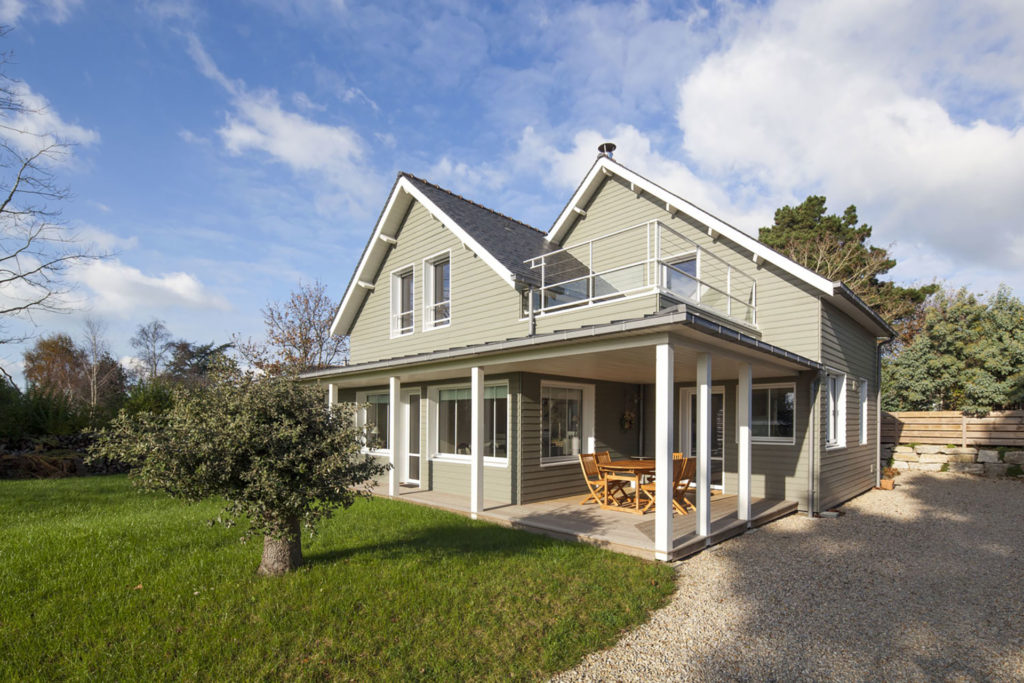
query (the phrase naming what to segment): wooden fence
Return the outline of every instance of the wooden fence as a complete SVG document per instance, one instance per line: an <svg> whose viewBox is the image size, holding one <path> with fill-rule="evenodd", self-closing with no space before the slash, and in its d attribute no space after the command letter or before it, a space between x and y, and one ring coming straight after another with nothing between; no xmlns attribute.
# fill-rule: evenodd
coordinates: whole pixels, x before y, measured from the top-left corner
<svg viewBox="0 0 1024 683"><path fill-rule="evenodd" d="M969 417L958 411L935 411L882 413L882 423L881 442L889 444L911 443L968 446L1024 446L1024 410L994 411L983 417Z"/></svg>

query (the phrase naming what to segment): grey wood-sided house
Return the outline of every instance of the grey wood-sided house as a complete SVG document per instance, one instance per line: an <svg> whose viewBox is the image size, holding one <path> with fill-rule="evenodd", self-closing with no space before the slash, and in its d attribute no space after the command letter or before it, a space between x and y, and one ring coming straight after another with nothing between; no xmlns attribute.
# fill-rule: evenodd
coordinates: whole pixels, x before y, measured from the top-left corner
<svg viewBox="0 0 1024 683"><path fill-rule="evenodd" d="M393 463L389 484L393 496L403 486L461 495L473 514L490 505L518 506L585 492L577 454L607 450L617 457L653 457L658 461L653 555L669 558L674 525L669 487L672 453L679 450L698 457L697 535L709 536L711 490L736 495L738 520L749 520L752 496L795 501L801 510L821 511L876 485L879 442L879 343L891 336L891 328L845 286L813 273L607 156L600 155L548 232L540 231L413 176L400 173L353 274L333 324L333 333L350 336L350 364L305 375L326 385L330 402L359 402L369 451Z"/></svg>

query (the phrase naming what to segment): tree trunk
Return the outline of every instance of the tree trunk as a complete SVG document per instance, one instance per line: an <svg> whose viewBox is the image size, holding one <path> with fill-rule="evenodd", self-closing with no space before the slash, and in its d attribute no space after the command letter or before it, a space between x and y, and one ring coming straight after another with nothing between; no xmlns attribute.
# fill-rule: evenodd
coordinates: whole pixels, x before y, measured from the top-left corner
<svg viewBox="0 0 1024 683"><path fill-rule="evenodd" d="M275 538L269 535L265 536L262 560L257 573L262 576L280 576L294 570L302 564L301 537L301 531L299 519L291 518L286 525L287 532L284 538Z"/></svg>

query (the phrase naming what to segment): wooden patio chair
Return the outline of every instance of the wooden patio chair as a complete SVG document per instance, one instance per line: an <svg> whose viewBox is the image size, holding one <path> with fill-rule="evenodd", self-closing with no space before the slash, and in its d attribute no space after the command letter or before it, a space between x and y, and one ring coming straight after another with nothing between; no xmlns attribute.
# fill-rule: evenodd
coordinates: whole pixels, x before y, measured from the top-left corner
<svg viewBox="0 0 1024 683"><path fill-rule="evenodd" d="M682 514L688 514L687 507L696 511L696 506L684 496L691 487L696 476L697 462L696 458L686 458L681 461L681 466L679 476L675 479L673 487L673 507Z"/></svg>
<svg viewBox="0 0 1024 683"><path fill-rule="evenodd" d="M601 474L598 467L597 453L584 454L580 453L579 457L584 479L589 491L588 495L581 501L581 505L585 504L591 500L599 504L603 504L608 481Z"/></svg>
<svg viewBox="0 0 1024 683"><path fill-rule="evenodd" d="M672 480L673 502L673 507L683 514L687 514L687 510L679 503L680 493L680 487L685 485L683 479L688 470L687 466L691 458L675 457L683 454L673 453L673 475ZM641 490L649 500L643 510L645 512L655 505L656 482L652 480L642 485Z"/></svg>

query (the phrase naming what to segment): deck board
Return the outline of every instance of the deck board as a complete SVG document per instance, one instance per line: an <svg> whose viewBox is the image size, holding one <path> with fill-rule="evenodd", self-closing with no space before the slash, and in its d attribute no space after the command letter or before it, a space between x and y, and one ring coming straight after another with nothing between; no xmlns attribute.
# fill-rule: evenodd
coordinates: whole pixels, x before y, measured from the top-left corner
<svg viewBox="0 0 1024 683"><path fill-rule="evenodd" d="M654 512L639 515L613 510L604 510L595 504L579 505L582 495L517 505L503 504L484 500L484 511L476 517L480 519L561 539L585 542L615 551L651 559L654 553ZM696 512L685 515L675 513L673 517L673 547L670 559L680 559L746 531L748 525L737 518L737 497L731 494L712 497L711 510L711 535L706 538L696 535ZM426 490L401 490L398 499L405 501L444 509L462 514L469 515L469 497ZM752 515L751 526L756 527L797 511L797 501L760 498L753 498L751 502ZM388 497L386 487L374 491L375 495Z"/></svg>

